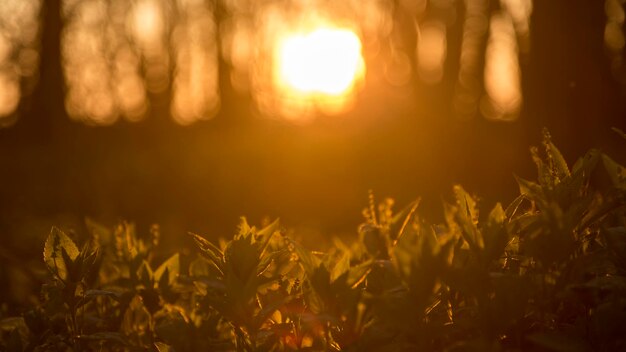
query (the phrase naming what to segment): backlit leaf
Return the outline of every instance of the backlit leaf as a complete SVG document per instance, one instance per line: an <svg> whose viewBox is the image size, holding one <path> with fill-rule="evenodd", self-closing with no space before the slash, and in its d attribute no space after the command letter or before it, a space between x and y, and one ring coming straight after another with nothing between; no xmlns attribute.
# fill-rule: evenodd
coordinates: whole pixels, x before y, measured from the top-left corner
<svg viewBox="0 0 626 352"><path fill-rule="evenodd" d="M614 186L619 189L626 191L626 172L623 166L620 165L608 156L606 155L602 155L602 161L607 172Z"/></svg>
<svg viewBox="0 0 626 352"><path fill-rule="evenodd" d="M168 273L168 284L173 284L178 276L180 269L180 262L179 255L180 254L176 253L169 258L158 267L154 273L154 281L160 282L163 274L167 271Z"/></svg>
<svg viewBox="0 0 626 352"><path fill-rule="evenodd" d="M529 199L534 200L542 193L541 187L536 183L514 176L519 186L520 194L528 197Z"/></svg>
<svg viewBox="0 0 626 352"><path fill-rule="evenodd" d="M79 250L73 241L59 229L55 227L53 227L45 243L43 256L46 264L49 269L54 274L61 280L67 280L68 276L68 268L72 263L66 263L63 253L64 251L67 258L74 261L79 254Z"/></svg>
<svg viewBox="0 0 626 352"><path fill-rule="evenodd" d="M210 261L223 276L224 270L223 266L224 258L222 251L217 247L207 240L202 237L198 235L193 233L188 233L194 240L196 244L200 250L200 254Z"/></svg>
<svg viewBox="0 0 626 352"><path fill-rule="evenodd" d="M298 257L299 262L302 266L305 271L310 275L311 275L320 264L321 260L308 250L303 247L298 243L292 240L291 245L294 251Z"/></svg>
<svg viewBox="0 0 626 352"><path fill-rule="evenodd" d="M571 175L567 164L564 158L561 153L555 145L550 141L548 144L548 149L551 155L554 167L558 177L561 178Z"/></svg>
<svg viewBox="0 0 626 352"><path fill-rule="evenodd" d="M346 272L350 269L350 255L348 252L344 252L334 266L331 272L331 281L333 281Z"/></svg>

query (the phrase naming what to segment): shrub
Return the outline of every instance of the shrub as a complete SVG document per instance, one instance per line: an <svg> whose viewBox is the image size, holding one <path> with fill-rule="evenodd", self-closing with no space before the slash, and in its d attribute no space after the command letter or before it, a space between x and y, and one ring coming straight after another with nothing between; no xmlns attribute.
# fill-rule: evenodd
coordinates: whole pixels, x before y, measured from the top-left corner
<svg viewBox="0 0 626 352"><path fill-rule="evenodd" d="M67 234L54 227L44 245L44 261L49 270L49 278L41 291L41 303L17 317L5 318L0 323L3 349L10 351L89 351L93 350L130 351L296 351L416 351L457 350L480 351L524 350L551 351L625 351L626 299L626 179L624 169L604 153L592 149L570 169L546 133L542 149L530 149L539 173L536 182L517 178L521 194L506 207L497 204L487 212L480 212L476 199L459 186L454 187L454 201L444 205L445 224L431 224L417 215L418 200L396 214L390 199L364 210L365 222L359 228L359 240L349 246L338 240L325 253L311 252L289 237L276 221L261 229L249 226L243 218L233 239L216 245L195 234L190 234L198 247L198 256L177 253L157 264L154 254L158 231L143 239L125 222L111 230L89 221L90 235L81 249Z"/></svg>

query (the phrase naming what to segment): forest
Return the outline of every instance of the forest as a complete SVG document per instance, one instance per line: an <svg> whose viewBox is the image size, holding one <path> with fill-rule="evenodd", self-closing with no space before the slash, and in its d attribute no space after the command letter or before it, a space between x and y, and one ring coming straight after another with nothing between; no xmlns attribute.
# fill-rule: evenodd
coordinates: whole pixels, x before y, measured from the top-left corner
<svg viewBox="0 0 626 352"><path fill-rule="evenodd" d="M340 0L108 0L2 0L0 8L0 350L15 351L449 351L618 351L626 349L626 195L626 29L624 0Z"/></svg>

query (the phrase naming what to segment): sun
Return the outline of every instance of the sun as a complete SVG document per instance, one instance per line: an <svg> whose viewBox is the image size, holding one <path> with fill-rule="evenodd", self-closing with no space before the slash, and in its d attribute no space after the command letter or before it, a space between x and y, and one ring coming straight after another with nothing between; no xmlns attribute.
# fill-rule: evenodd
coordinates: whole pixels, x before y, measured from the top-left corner
<svg viewBox="0 0 626 352"><path fill-rule="evenodd" d="M328 28L318 28L310 32L294 34L285 37L279 45L277 54L278 75L279 83L285 85L301 94L308 95L340 96L349 92L353 88L355 81L364 75L364 62L361 50L361 42L356 33L348 29Z"/></svg>

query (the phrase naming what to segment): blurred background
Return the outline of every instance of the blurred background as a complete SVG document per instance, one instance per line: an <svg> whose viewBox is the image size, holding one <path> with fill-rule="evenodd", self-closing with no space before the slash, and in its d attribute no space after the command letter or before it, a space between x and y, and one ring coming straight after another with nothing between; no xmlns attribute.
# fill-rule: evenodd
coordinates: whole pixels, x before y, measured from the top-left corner
<svg viewBox="0 0 626 352"><path fill-rule="evenodd" d="M378 200L394 197L397 209L421 196L420 212L435 221L441 219L441 204L457 182L481 197L482 206L491 207L497 201L510 202L518 191L513 176L534 177L528 146L540 143L542 127L547 127L570 164L591 146L601 148L625 163L626 143L610 127L626 128L625 4L623 0L332 0L1 0L0 7L0 242L3 248L17 248L16 253L41 253L26 237L42 239L53 225L80 229L86 216L110 226L122 218L136 222L140 231L147 233L150 224L159 223L165 242L174 243L189 230L213 238L232 235L240 215L255 225L275 216L314 246L334 235L354 235L371 189Z"/></svg>

